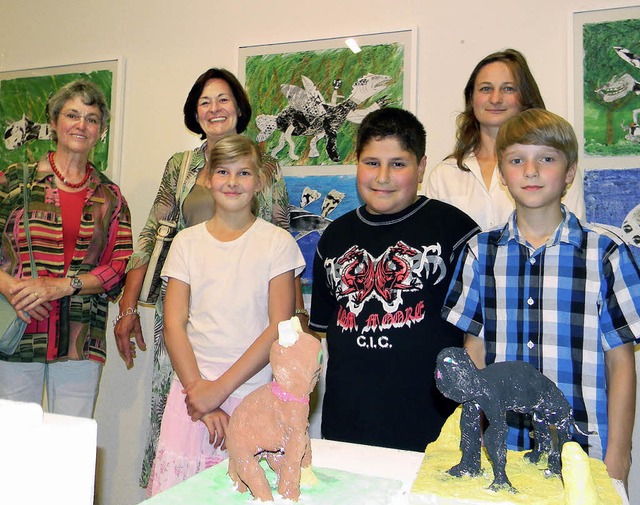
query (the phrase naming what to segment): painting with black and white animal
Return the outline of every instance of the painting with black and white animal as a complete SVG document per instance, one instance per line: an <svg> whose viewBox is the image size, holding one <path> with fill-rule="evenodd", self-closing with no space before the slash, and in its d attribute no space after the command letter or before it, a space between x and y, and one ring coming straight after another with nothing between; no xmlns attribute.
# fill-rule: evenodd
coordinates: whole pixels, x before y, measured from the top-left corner
<svg viewBox="0 0 640 505"><path fill-rule="evenodd" d="M283 167L292 166L355 165L355 137L358 125L367 113L385 106L405 107L409 98L405 78L405 42L378 43L361 46L362 51L356 55L340 40L337 46L322 49L262 54L247 57L245 61L245 86L252 105L254 118L248 126L247 134L263 144L264 150L279 160ZM303 44L290 44L294 47ZM309 42L304 48L312 46Z"/></svg>
<svg viewBox="0 0 640 505"><path fill-rule="evenodd" d="M288 155L293 161L299 160L293 136L310 137L308 154L309 158L319 158L318 141L326 139L326 152L331 161L339 163L342 159L338 149L338 137L341 128L346 121L359 124L367 114L387 105L389 100L384 95L367 107L361 107L367 100L385 89L392 78L385 75L366 74L355 81L347 98L339 103L335 101L337 90L334 89L332 102L327 103L322 94L307 76L301 76L304 88L289 84L282 84L280 88L289 101L289 105L275 115L262 114L256 117L256 123L260 132L256 138L257 142L263 142L277 131L281 132L278 145L270 152L276 158L287 143L289 148Z"/></svg>
<svg viewBox="0 0 640 505"><path fill-rule="evenodd" d="M620 20L595 23L586 23L583 27L583 48L582 65L584 70L583 83L584 150L586 155L597 156L631 156L640 155L640 129L638 125L638 115L640 111L640 40L637 35L640 31L640 19L628 19L620 18Z"/></svg>
<svg viewBox="0 0 640 505"><path fill-rule="evenodd" d="M4 139L5 147L9 150L13 150L18 148L28 142L36 140L51 140L51 135L49 123L36 123L23 114L20 119L9 124L4 133Z"/></svg>
<svg viewBox="0 0 640 505"><path fill-rule="evenodd" d="M62 67L46 68L4 72L0 85L0 131L2 138L0 145L0 167L7 167L14 163L24 162L31 163L38 161L50 150L55 149L55 144L52 140L52 132L46 109L48 99L63 85L79 79L93 80L103 91L111 108L112 87L117 61L113 60ZM106 172L112 177L114 167L109 166L108 161L110 133L107 129L91 153L89 159L99 171Z"/></svg>

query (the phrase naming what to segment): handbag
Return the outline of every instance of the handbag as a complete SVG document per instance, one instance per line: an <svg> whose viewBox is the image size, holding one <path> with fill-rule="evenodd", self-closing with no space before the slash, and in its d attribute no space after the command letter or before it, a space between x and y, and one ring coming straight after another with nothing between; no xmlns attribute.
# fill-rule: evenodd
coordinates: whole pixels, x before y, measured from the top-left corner
<svg viewBox="0 0 640 505"><path fill-rule="evenodd" d="M13 354L17 348L28 324L20 319L10 302L0 293L0 353L7 355ZM32 248L28 217L28 168L26 164L23 167L23 215L25 234L27 239L31 268L31 273L33 278L37 277L37 270L32 252Z"/></svg>
<svg viewBox="0 0 640 505"><path fill-rule="evenodd" d="M192 159L193 151L185 151L182 162L176 188L176 204L174 210L168 219L164 220L158 220L155 237L154 247L150 257L139 297L139 302L144 304L155 305L162 287L161 271L172 241L177 232L177 221L179 213L179 197Z"/></svg>

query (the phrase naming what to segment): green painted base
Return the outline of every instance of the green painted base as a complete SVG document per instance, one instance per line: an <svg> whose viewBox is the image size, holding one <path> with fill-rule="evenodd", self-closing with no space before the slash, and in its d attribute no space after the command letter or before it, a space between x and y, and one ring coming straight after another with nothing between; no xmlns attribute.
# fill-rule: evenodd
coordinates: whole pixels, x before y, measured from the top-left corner
<svg viewBox="0 0 640 505"><path fill-rule="evenodd" d="M299 503L306 505L333 505L338 504L361 505L387 505L399 492L403 483L396 480L365 476L337 470L318 468L313 469L319 481L315 486L302 486ZM227 505L255 503L250 493L242 494L236 491L227 473L227 460L203 472L144 502L143 505L192 505L223 504ZM275 489L275 474L262 462L274 494L274 503L294 503L280 497Z"/></svg>

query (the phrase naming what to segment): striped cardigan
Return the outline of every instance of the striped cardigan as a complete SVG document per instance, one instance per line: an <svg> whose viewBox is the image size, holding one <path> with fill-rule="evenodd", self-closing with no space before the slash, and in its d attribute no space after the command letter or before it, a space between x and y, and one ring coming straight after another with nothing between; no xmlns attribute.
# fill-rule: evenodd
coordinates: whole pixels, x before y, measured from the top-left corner
<svg viewBox="0 0 640 505"><path fill-rule="evenodd" d="M94 168L89 179L76 247L68 271L64 273L64 257L62 223L59 194L51 171L36 171L36 164L30 166L31 192L28 215L34 256L39 277L67 277L89 273L98 278L105 290L102 294L69 296L53 301L49 317L41 322L32 319L16 352L9 357L0 353L0 361L47 362L70 359L88 359L103 363L106 358L106 333L108 302L118 296L123 285L126 266L133 250L130 211L119 187ZM11 165L0 182L0 228L3 232L0 250L0 267L15 277L31 277L31 271L27 243L23 228L22 165Z"/></svg>

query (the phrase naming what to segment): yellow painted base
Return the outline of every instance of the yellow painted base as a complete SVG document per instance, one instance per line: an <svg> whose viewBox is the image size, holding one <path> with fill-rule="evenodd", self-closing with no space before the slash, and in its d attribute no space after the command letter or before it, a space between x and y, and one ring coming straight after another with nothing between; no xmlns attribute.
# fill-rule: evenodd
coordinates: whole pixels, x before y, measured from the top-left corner
<svg viewBox="0 0 640 505"><path fill-rule="evenodd" d="M410 503L445 504L449 503L480 504L573 505L610 505L621 504L621 500L613 487L603 462L588 457L576 442L566 444L563 451L563 477L567 484L566 489L558 476L545 477L546 460L534 465L524 459L524 452L507 451L507 474L517 493L512 493L506 490L495 492L488 489L493 479L492 467L484 449L481 458L483 475L476 477L463 476L459 478L450 476L447 472L451 467L459 463L461 458L460 443L460 407L447 421L438 439L427 447L423 461L411 491Z"/></svg>

